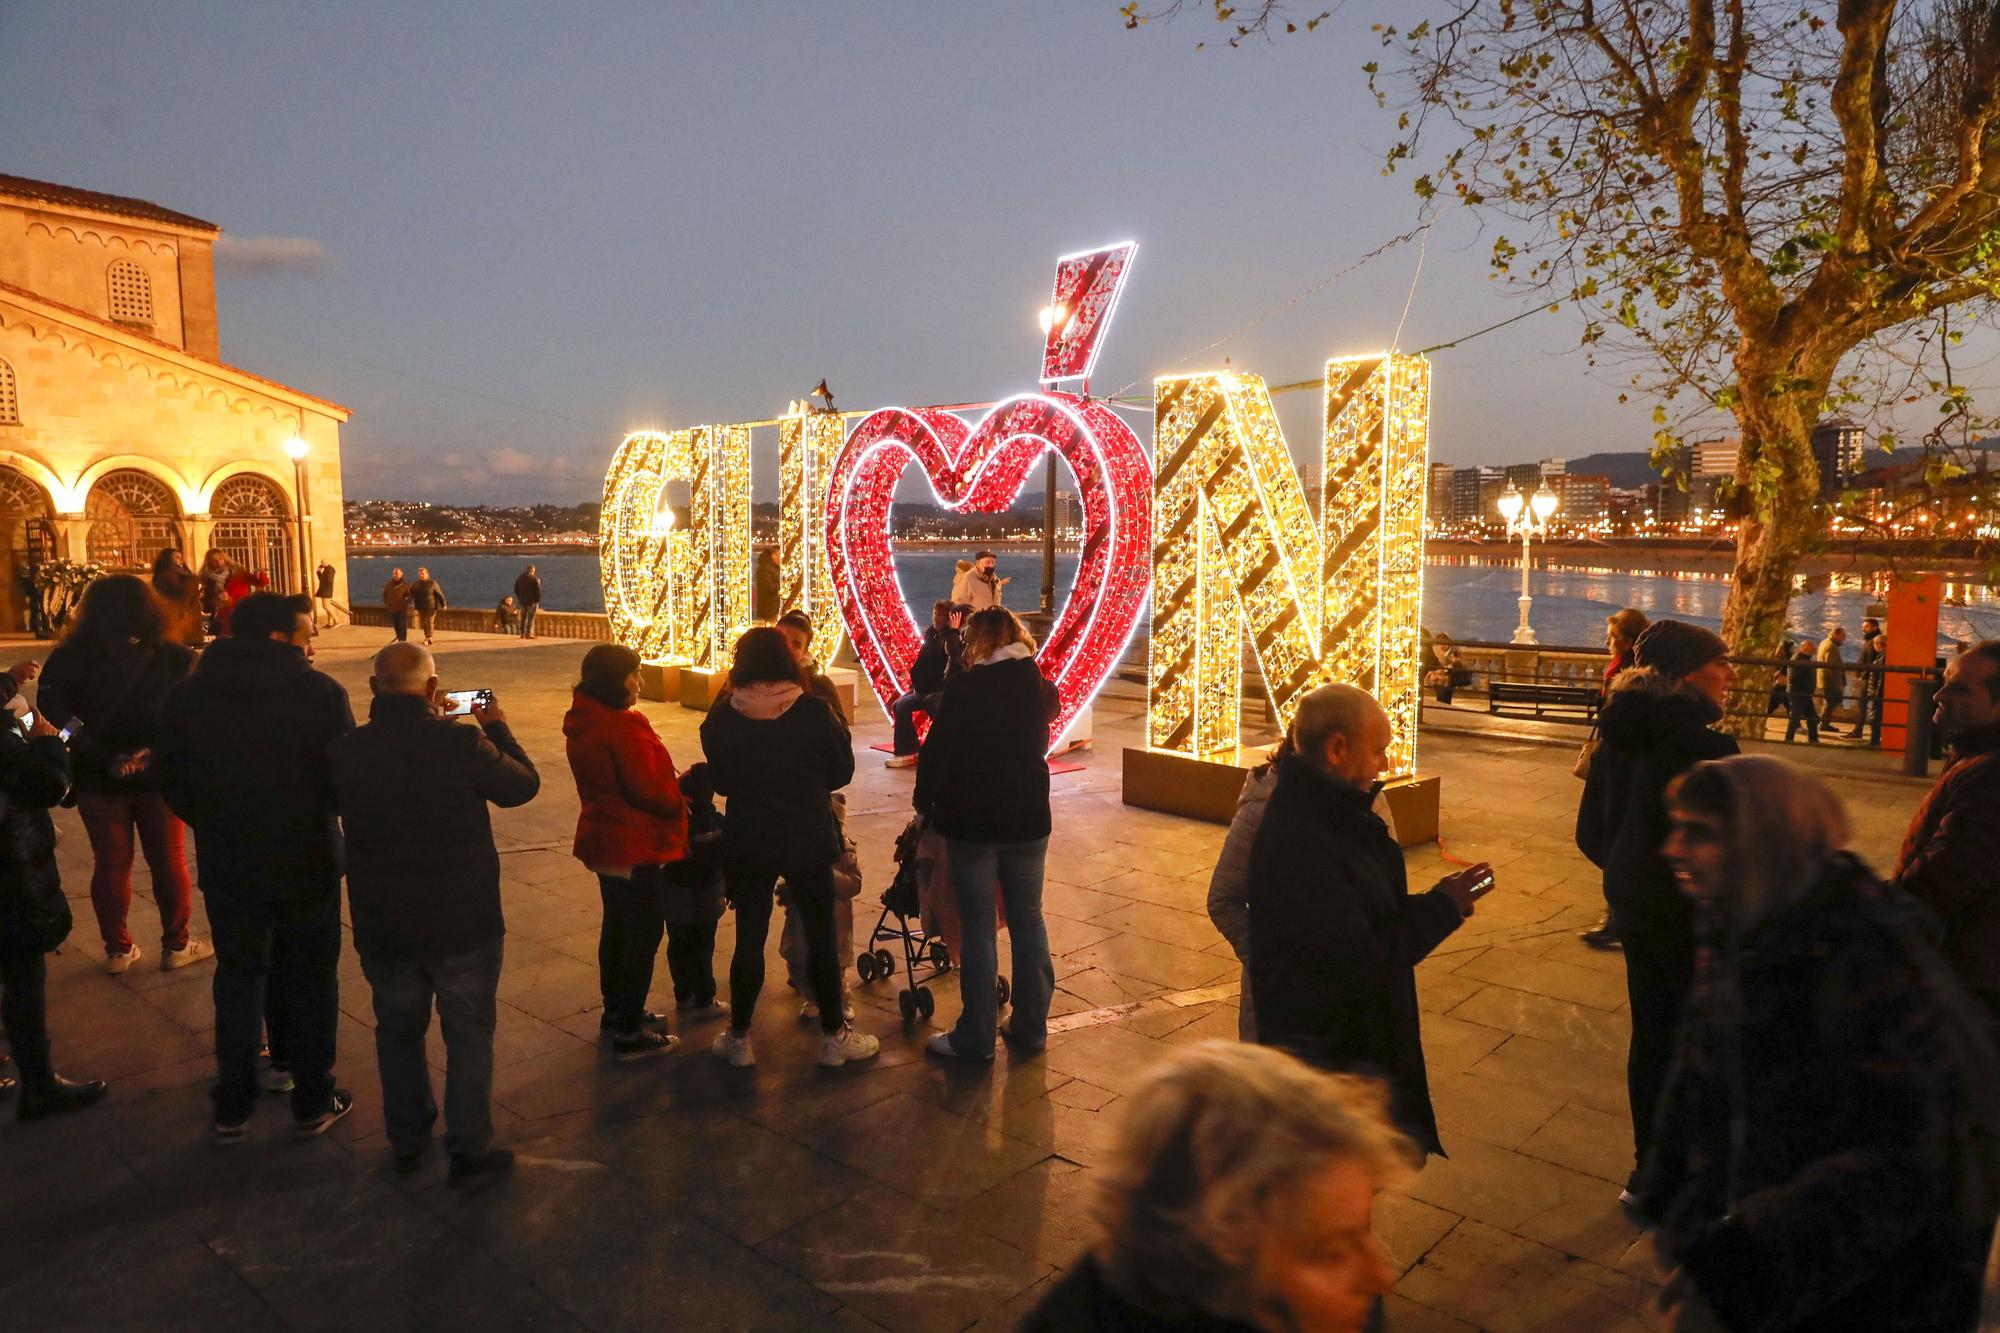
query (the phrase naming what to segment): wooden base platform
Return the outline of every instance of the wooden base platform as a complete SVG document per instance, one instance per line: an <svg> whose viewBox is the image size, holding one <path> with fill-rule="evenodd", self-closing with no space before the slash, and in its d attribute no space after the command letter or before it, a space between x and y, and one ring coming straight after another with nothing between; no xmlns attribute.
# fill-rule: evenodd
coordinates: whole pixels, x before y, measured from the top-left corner
<svg viewBox="0 0 2000 1333"><path fill-rule="evenodd" d="M1248 771L1264 761L1265 749L1243 749L1203 758L1128 746L1123 752L1123 803L1226 825L1231 821ZM1397 841L1404 846L1415 846L1438 839L1441 779L1419 775L1385 784L1383 795Z"/></svg>
<svg viewBox="0 0 2000 1333"><path fill-rule="evenodd" d="M657 702L678 702L680 690L680 667L676 664L657 661L642 661L640 698Z"/></svg>

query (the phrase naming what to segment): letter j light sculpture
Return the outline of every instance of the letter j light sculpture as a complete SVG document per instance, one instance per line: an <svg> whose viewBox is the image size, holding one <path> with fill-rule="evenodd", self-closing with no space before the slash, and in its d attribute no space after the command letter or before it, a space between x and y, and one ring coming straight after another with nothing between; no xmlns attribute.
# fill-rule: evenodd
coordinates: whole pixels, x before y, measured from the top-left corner
<svg viewBox="0 0 2000 1333"><path fill-rule="evenodd" d="M1532 599L1529 589L1531 539L1546 536L1549 520L1559 506L1558 498L1545 479L1532 497L1525 497L1511 481L1497 502L1510 538L1518 536L1522 542L1521 591L1518 601L1520 621L1511 640L1516 645L1538 645L1538 640L1530 622Z"/></svg>

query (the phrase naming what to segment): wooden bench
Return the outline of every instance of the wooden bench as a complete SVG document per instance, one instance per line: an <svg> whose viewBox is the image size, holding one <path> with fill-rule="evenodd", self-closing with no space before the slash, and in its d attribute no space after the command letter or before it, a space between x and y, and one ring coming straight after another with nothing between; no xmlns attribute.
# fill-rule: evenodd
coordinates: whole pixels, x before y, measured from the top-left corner
<svg viewBox="0 0 2000 1333"><path fill-rule="evenodd" d="M1550 713L1579 716L1584 721L1594 720L1600 703L1600 691L1593 686L1526 683L1494 681L1488 686L1488 712L1497 715L1528 716L1540 718Z"/></svg>

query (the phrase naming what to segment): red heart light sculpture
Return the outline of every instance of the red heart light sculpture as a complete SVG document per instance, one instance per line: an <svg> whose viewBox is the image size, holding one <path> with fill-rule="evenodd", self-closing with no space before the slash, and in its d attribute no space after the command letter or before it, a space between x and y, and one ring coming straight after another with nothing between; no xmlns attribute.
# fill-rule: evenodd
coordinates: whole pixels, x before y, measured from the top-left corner
<svg viewBox="0 0 2000 1333"><path fill-rule="evenodd" d="M1049 737L1058 740L1101 685L1128 642L1145 606L1151 578L1152 468L1135 435L1104 403L1051 390L998 403L974 428L942 409L884 408L869 414L853 429L832 466L825 517L826 544L842 615L872 688L885 709L910 687L909 668L920 646L920 631L895 576L888 521L894 489L909 462L921 466L940 502L959 512L999 513L1012 502L1045 450L1053 449L1067 461L1082 494L1083 542L1072 593L1037 655L1038 666L1058 686L1060 710Z"/></svg>

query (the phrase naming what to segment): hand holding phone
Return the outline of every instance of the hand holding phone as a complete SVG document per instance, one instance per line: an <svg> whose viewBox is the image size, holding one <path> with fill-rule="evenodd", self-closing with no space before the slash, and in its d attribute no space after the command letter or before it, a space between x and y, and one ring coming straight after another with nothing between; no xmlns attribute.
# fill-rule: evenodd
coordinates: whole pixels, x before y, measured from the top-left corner
<svg viewBox="0 0 2000 1333"><path fill-rule="evenodd" d="M1456 904L1464 915L1471 916L1476 903L1495 887L1495 875L1492 867L1484 862L1441 879L1437 886Z"/></svg>
<svg viewBox="0 0 2000 1333"><path fill-rule="evenodd" d="M494 702L493 692L489 689L470 689L444 692L444 717L471 716L478 708L491 708Z"/></svg>

